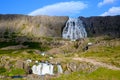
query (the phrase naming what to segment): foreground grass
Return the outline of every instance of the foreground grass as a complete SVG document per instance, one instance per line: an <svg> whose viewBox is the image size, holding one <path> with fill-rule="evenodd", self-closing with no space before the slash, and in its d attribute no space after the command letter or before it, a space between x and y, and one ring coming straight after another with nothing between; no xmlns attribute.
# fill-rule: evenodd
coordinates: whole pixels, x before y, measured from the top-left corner
<svg viewBox="0 0 120 80"><path fill-rule="evenodd" d="M63 75L57 78L50 79L53 80L120 80L120 71L116 71L104 68L100 68L95 71L91 73L79 72L74 72L68 75Z"/></svg>

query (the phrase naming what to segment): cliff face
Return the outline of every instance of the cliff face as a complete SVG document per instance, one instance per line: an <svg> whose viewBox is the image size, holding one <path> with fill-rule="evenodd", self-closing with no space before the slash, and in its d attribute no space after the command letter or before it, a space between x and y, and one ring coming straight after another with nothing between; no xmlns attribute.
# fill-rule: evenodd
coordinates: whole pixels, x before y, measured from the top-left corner
<svg viewBox="0 0 120 80"><path fill-rule="evenodd" d="M107 16L105 17L90 17L86 18L82 17L78 17L83 21L83 23L85 26L86 30L88 34L88 36L93 36L94 37L99 36L103 36L107 35L111 37L120 37L120 16Z"/></svg>
<svg viewBox="0 0 120 80"><path fill-rule="evenodd" d="M61 37L62 31L65 26L66 23L68 19L68 17L62 16L61 17L55 16L34 16L18 15L0 15L0 38L13 38L17 36L26 36L31 38L40 37ZM120 16L108 16L104 17L89 17L87 18L83 17L79 17L83 22L83 23L85 26L88 36L88 37L90 36L94 37L98 36L102 36L107 35L113 37L120 37Z"/></svg>
<svg viewBox="0 0 120 80"><path fill-rule="evenodd" d="M45 36L50 37L61 37L62 28L64 27L66 22L68 19L68 17L64 17L50 16L36 16L32 17L34 16L18 15L0 15L0 36L1 38L6 37L12 36L10 37L19 36L35 37L40 37L42 36L47 37Z"/></svg>

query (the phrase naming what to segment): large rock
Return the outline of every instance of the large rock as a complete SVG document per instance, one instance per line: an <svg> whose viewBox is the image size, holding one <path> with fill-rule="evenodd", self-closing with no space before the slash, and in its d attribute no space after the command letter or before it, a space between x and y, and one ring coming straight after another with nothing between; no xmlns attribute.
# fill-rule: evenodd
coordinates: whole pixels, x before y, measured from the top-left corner
<svg viewBox="0 0 120 80"><path fill-rule="evenodd" d="M112 37L120 37L120 16L107 16L103 17L89 17L87 18L83 17L79 17L83 22L83 23L85 26L86 30L88 34L88 36L96 37L97 36L102 36L106 35Z"/></svg>
<svg viewBox="0 0 120 80"><path fill-rule="evenodd" d="M68 19L68 17L62 16L61 17L55 16L35 16L19 15L0 15L0 37L5 38L9 38L19 36L35 37L42 37L40 36L47 37L61 37L62 29L65 25L65 24Z"/></svg>
<svg viewBox="0 0 120 80"><path fill-rule="evenodd" d="M67 74L71 72L79 71L83 71L89 73L94 71L99 67L97 66L92 65L94 64L83 62L78 63L74 62L71 62L67 64L67 70L63 73Z"/></svg>

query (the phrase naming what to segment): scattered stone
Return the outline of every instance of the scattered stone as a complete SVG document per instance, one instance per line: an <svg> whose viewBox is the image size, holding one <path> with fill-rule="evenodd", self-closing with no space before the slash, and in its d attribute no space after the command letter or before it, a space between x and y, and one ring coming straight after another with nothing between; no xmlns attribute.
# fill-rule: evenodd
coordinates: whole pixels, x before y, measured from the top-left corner
<svg viewBox="0 0 120 80"><path fill-rule="evenodd" d="M88 46L91 46L93 44L90 42L89 41Z"/></svg>
<svg viewBox="0 0 120 80"><path fill-rule="evenodd" d="M49 59L53 59L53 57L49 57Z"/></svg>
<svg viewBox="0 0 120 80"><path fill-rule="evenodd" d="M40 54L43 56L45 56L45 52L44 52Z"/></svg>
<svg viewBox="0 0 120 80"><path fill-rule="evenodd" d="M29 59L25 61L28 63L28 64L32 62L32 61L33 60Z"/></svg>
<svg viewBox="0 0 120 80"><path fill-rule="evenodd" d="M1 76L0 74L0 79L2 79L6 77L2 75Z"/></svg>

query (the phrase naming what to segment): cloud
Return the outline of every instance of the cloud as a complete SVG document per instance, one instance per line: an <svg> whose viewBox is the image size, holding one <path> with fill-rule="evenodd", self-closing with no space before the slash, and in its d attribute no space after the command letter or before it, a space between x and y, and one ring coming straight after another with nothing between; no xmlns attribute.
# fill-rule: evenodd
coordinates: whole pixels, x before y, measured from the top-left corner
<svg viewBox="0 0 120 80"><path fill-rule="evenodd" d="M34 11L28 14L33 16L38 15L43 15L58 16L70 16L75 15L81 12L81 10L85 9L87 6L88 5L80 1L72 1L68 2L62 2L50 5L46 6L45 6Z"/></svg>
<svg viewBox="0 0 120 80"><path fill-rule="evenodd" d="M110 8L107 12L105 12L99 16L106 16L110 15L111 16L116 15L120 15L120 7L114 7Z"/></svg>
<svg viewBox="0 0 120 80"><path fill-rule="evenodd" d="M100 7L107 4L111 4L115 2L117 0L103 0L103 1L98 3L98 7Z"/></svg>

